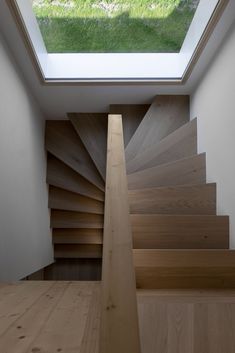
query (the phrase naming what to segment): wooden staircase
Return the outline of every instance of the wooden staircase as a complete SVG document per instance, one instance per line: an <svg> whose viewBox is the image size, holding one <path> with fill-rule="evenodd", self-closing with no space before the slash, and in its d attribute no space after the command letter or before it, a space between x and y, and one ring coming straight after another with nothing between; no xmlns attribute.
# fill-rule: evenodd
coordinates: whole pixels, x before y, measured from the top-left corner
<svg viewBox="0 0 235 353"><path fill-rule="evenodd" d="M108 114L94 114L76 113L68 114L69 121L48 121L46 129L46 146L48 153L48 162L49 206L51 210L51 223L55 253L55 259L101 259L103 253L101 343L101 353L110 353L110 345L106 342L116 342L117 349L111 352L136 353L140 351L138 337L134 334L130 337L124 333L130 330L138 331L138 322L136 322L136 288L133 293L132 281L134 268L137 290L170 289L214 289L235 288L235 252L229 249L229 217L216 215L216 183L206 183L206 154L197 154L197 119L189 121L189 96L158 96L151 105L111 105L108 139L109 143L107 147ZM114 120L123 119L123 129L121 133L110 127ZM123 235L127 228L130 221L132 240L126 242ZM106 162L107 148L109 157L113 152L114 147L121 157L114 164L115 154ZM121 140L125 149L126 166L123 170L121 155L122 149ZM116 323L119 317L125 317L125 324L123 330ZM107 325L115 328L110 337L106 337ZM126 212L125 196L128 196L129 207ZM118 344L121 339L125 342L125 347ZM110 304L113 295L117 304ZM125 185L126 178L128 191L123 192ZM128 313L130 302L133 306ZM125 235L129 237L129 230Z"/></svg>

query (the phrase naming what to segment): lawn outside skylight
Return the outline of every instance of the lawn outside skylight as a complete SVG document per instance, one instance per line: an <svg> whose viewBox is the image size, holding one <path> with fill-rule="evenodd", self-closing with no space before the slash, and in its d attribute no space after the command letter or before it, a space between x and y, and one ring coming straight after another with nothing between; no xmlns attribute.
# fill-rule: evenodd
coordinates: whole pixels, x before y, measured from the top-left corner
<svg viewBox="0 0 235 353"><path fill-rule="evenodd" d="M37 19L48 53L175 53L179 52L200 0L88 0L33 0L33 10Z"/></svg>

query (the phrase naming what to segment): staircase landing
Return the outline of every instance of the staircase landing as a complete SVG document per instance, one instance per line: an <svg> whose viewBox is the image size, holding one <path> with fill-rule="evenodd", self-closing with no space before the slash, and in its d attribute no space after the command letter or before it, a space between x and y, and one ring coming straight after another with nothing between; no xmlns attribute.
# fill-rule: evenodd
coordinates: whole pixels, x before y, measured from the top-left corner
<svg viewBox="0 0 235 353"><path fill-rule="evenodd" d="M45 353L59 352L74 353L98 353L99 341L100 293L100 282L36 281L22 281L17 283L7 284L0 284L0 351L6 353L28 353L32 352ZM212 291L188 290L141 290L137 293L142 353L172 353L176 352L185 353L235 353L235 290Z"/></svg>

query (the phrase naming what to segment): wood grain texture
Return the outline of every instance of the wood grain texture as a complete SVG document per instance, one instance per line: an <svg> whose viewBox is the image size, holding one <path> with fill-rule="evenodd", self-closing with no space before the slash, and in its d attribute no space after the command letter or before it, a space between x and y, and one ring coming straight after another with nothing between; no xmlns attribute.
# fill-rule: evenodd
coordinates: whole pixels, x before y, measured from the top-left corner
<svg viewBox="0 0 235 353"><path fill-rule="evenodd" d="M72 192L67 191L63 189L52 186L50 186L49 191L49 202L48 207L51 208L63 210L75 211L87 213L102 214L104 213L104 203Z"/></svg>
<svg viewBox="0 0 235 353"><path fill-rule="evenodd" d="M136 189L140 189L165 186L184 185L188 185L201 184L206 183L206 169L205 154L200 154L194 156L166 164L151 168L128 175L128 188L131 190Z"/></svg>
<svg viewBox="0 0 235 353"><path fill-rule="evenodd" d="M110 106L110 113L113 114L118 114L122 115L123 126L124 146L126 147L145 115L150 107L150 105L124 104L113 104L111 105Z"/></svg>
<svg viewBox="0 0 235 353"><path fill-rule="evenodd" d="M84 213L77 212L71 211L65 211L51 209L51 227L54 228L94 228L98 229L103 228L103 215Z"/></svg>
<svg viewBox="0 0 235 353"><path fill-rule="evenodd" d="M160 291L138 291L138 304L142 353L154 353L158 352L165 353L177 352L184 353L231 353L235 351L234 327L235 327L235 298L234 291L181 291L177 291L173 290L164 292Z"/></svg>
<svg viewBox="0 0 235 353"><path fill-rule="evenodd" d="M138 154L153 145L154 145L182 125L186 123L189 119L189 96L165 95L167 96L161 95L163 96L157 96L136 131L126 148L126 161L128 162L132 159Z"/></svg>
<svg viewBox="0 0 235 353"><path fill-rule="evenodd" d="M54 257L57 258L88 258L92 259L93 258L101 258L102 256L102 245L94 244L55 244L54 247Z"/></svg>
<svg viewBox="0 0 235 353"><path fill-rule="evenodd" d="M53 234L52 232L53 239L53 243L56 244L102 244L103 242L103 230L101 229L91 229L93 228L87 229L72 229L64 228L66 229L61 228L63 229L53 229Z"/></svg>
<svg viewBox="0 0 235 353"><path fill-rule="evenodd" d="M108 113L69 113L68 116L76 131L80 137L86 149L97 168L104 181L105 180L106 174L106 162L107 140L107 135Z"/></svg>
<svg viewBox="0 0 235 353"><path fill-rule="evenodd" d="M135 282L135 278L132 255L132 240L130 223L128 198L123 139L122 118L118 115L109 115L108 132L106 188L103 251L102 280L101 311L100 353L131 353L140 353L140 347Z"/></svg>
<svg viewBox="0 0 235 353"><path fill-rule="evenodd" d="M127 166L127 173L130 174L135 172L141 170L157 166L158 165L175 161L181 159L189 157L197 153L197 123L195 119L185 124L167 136L158 143L156 143L145 149L144 151L137 154L136 157L128 161Z"/></svg>
<svg viewBox="0 0 235 353"><path fill-rule="evenodd" d="M154 289L165 288L172 289L176 288L180 289L215 288L221 289L226 288L235 288L235 250L176 250L136 249L133 250L134 262L136 273L137 288L143 288Z"/></svg>
<svg viewBox="0 0 235 353"><path fill-rule="evenodd" d="M58 159L48 153L47 166L47 183L56 187L57 187L89 197L100 201L104 201L104 192L99 189L76 172Z"/></svg>
<svg viewBox="0 0 235 353"><path fill-rule="evenodd" d="M61 120L59 121L47 121L46 126L46 134L45 139L46 145L46 149L52 154L93 184L101 190L104 190L104 183L97 169L85 147L73 127L70 121L65 121Z"/></svg>
<svg viewBox="0 0 235 353"><path fill-rule="evenodd" d="M211 215L216 214L216 183L210 183L208 184L176 186L145 189L139 190L129 190L129 196L130 212L133 214L139 213L148 214L154 213L155 214L184 214Z"/></svg>
<svg viewBox="0 0 235 353"><path fill-rule="evenodd" d="M133 247L137 249L225 249L229 247L229 217L225 216L201 215L158 215L136 214L131 216L133 240Z"/></svg>

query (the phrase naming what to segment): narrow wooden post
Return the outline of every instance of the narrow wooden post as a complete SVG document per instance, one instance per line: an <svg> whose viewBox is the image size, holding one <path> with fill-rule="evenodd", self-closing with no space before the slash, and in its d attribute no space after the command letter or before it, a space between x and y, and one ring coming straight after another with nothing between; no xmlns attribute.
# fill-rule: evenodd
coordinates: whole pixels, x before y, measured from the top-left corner
<svg viewBox="0 0 235 353"><path fill-rule="evenodd" d="M104 230L103 256L102 279L102 295L101 318L100 349L100 353L140 353L140 346L137 307L135 274L134 271L132 249L132 238L129 211L128 195L123 138L122 119L121 115L109 115L108 122L108 135L107 158L106 181L105 211Z"/></svg>

